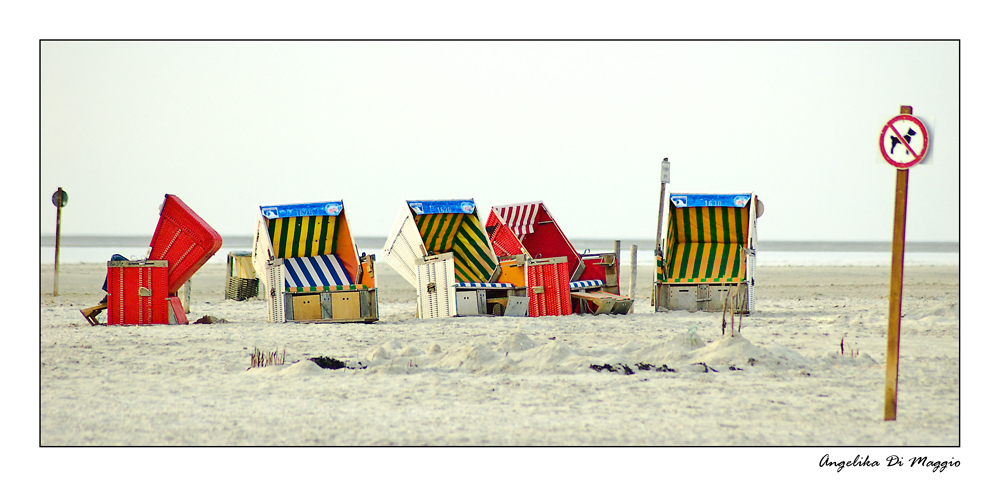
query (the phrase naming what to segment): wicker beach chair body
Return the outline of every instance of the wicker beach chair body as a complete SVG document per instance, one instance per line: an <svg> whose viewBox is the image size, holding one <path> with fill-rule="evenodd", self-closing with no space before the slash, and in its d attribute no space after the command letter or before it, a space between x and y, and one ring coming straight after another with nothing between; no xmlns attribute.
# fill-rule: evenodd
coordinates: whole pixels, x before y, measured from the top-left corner
<svg viewBox="0 0 1000 487"><path fill-rule="evenodd" d="M565 286L567 294L573 299L572 308L574 312L600 314L607 313L626 314L633 304L630 298L618 295L619 290L618 277L619 265L617 256L613 253L589 254L579 254L554 218L551 212L542 201L499 206L493 206L486 226L495 247L507 253L523 252L531 259L566 258L569 277Z"/></svg>
<svg viewBox="0 0 1000 487"><path fill-rule="evenodd" d="M232 251L227 255L226 272L226 278L225 299L241 301L256 297L258 297L260 286L253 263L253 253L250 251Z"/></svg>
<svg viewBox="0 0 1000 487"><path fill-rule="evenodd" d="M108 262L107 299L108 325L171 324L184 324L188 322L183 306L177 292L222 246L222 237L178 197L167 193L160 209L160 216L152 238L146 259L136 261L114 260ZM92 324L96 324L96 314L90 308L82 312Z"/></svg>
<svg viewBox="0 0 1000 487"><path fill-rule="evenodd" d="M727 308L742 314L750 314L755 308L754 278L756 243L756 221L763 208L754 193L721 194L670 193L667 217L667 235L662 247L663 255L656 256L656 273L653 296L653 303L655 311L683 310L722 311Z"/></svg>
<svg viewBox="0 0 1000 487"><path fill-rule="evenodd" d="M418 305L417 316L423 318L493 314L504 314L507 301L511 296L523 295L525 289L508 282L501 282L497 257L480 221L474 200L470 199L453 200L406 200L383 248L383 259L417 290Z"/></svg>
<svg viewBox="0 0 1000 487"><path fill-rule="evenodd" d="M281 205L260 206L252 258L256 274L265 280L264 297L268 302L267 314L268 322L373 322L378 320L377 288L375 279L374 256L369 255L359 256L350 228L342 200L325 202Z"/></svg>

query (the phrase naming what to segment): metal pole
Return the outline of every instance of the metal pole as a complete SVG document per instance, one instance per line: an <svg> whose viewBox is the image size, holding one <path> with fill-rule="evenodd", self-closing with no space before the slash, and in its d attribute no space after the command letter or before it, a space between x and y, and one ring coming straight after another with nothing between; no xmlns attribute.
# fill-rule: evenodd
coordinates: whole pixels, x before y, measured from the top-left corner
<svg viewBox="0 0 1000 487"><path fill-rule="evenodd" d="M60 248L61 218L62 196L62 188L58 187L56 195L57 221L56 225L54 267L54 287L53 296L55 297L59 296L59 254Z"/></svg>
<svg viewBox="0 0 1000 487"><path fill-rule="evenodd" d="M897 169L896 180L894 218L889 305L889 314L886 362L885 400L884 419L888 421L896 421L898 390L898 375L899 357L903 276L905 240L905 227L908 185L908 169ZM912 108L904 105L901 109L901 114L911 114Z"/></svg>

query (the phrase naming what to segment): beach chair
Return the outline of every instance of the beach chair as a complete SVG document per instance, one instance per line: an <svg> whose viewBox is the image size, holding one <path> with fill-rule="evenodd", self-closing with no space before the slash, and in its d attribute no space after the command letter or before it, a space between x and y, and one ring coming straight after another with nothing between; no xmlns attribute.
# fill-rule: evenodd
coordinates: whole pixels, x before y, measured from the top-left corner
<svg viewBox="0 0 1000 487"><path fill-rule="evenodd" d="M226 274L227 278L225 290L225 299L241 301L249 299L258 296L259 290L259 280L256 275L253 264L253 256L252 251L232 251L227 255Z"/></svg>
<svg viewBox="0 0 1000 487"><path fill-rule="evenodd" d="M160 217L152 238L146 259L134 261L123 259L109 260L106 284L107 298L108 325L183 324L189 323L177 292L190 277L221 248L222 240L220 235L175 195L167 194L160 210ZM96 324L97 313L92 307L81 311L91 324Z"/></svg>
<svg viewBox="0 0 1000 487"><path fill-rule="evenodd" d="M538 316L538 306L532 311L531 303L540 301L527 296L530 289L533 295L544 294L546 287L542 274L546 273L533 268L529 276L523 262L520 268L520 281L516 277L517 272L511 271L504 273L481 223L474 200L410 200L406 201L383 248L383 259L416 289L418 305L417 316L421 318L480 315L519 315L511 310L522 310L525 304L527 316ZM548 264L548 274L558 275L558 264L553 262Z"/></svg>
<svg viewBox="0 0 1000 487"><path fill-rule="evenodd" d="M763 207L755 194L708 194L670 193L667 217L667 237L660 247L662 255L656 255L656 274L653 293L654 311L683 310L722 311L727 308L741 314L750 314L755 308L754 276L756 244L756 220L763 212Z"/></svg>
<svg viewBox="0 0 1000 487"><path fill-rule="evenodd" d="M265 280L265 298L268 302L267 319L272 323L295 322L373 322L378 320L377 288L375 278L374 255L359 255L351 233L342 201L265 206L260 206L252 258L256 274Z"/></svg>
<svg viewBox="0 0 1000 487"><path fill-rule="evenodd" d="M577 313L612 314L625 314L631 309L632 299L619 295L619 267L618 256L614 253L579 254L542 201L500 206L493 206L485 226L498 255L509 256L524 254L529 262L544 259L562 258L566 260L569 277L564 286L572 301L572 310Z"/></svg>

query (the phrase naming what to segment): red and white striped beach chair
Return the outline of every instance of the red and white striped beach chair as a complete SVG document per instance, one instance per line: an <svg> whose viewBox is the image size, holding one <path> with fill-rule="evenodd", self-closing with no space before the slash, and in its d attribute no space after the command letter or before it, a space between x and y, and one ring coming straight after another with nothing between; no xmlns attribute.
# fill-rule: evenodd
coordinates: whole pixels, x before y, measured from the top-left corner
<svg viewBox="0 0 1000 487"><path fill-rule="evenodd" d="M630 298L619 295L619 268L618 257L615 253L592 254L580 254L575 249L543 202L536 201L509 205L494 206L487 221L486 228L494 247L498 249L498 254L515 255L522 253L527 255L530 260L558 258L565 258L570 276L566 288L573 300L573 311L580 313L587 312L596 314L611 313L620 314L627 313L633 303Z"/></svg>

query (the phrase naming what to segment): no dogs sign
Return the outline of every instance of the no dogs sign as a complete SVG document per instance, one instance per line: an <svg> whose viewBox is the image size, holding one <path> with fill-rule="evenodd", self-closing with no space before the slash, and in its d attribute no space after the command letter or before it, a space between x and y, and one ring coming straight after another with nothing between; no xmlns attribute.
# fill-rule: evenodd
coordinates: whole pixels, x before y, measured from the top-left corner
<svg viewBox="0 0 1000 487"><path fill-rule="evenodd" d="M908 168L920 162L927 155L929 144L929 135L927 129L921 121L911 115L902 114L893 118L883 127L880 138L880 147L883 158L890 164L901 169Z"/></svg>

